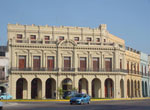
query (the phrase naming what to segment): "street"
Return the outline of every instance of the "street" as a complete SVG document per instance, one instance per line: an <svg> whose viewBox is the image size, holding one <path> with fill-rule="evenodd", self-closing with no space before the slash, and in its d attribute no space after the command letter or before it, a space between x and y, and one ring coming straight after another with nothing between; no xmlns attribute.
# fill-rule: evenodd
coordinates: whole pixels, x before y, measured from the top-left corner
<svg viewBox="0 0 150 110"><path fill-rule="evenodd" d="M4 103L4 107L3 110L122 110L120 109L125 110L150 110L150 100L148 99L144 99L146 100L133 100L117 101L101 101L91 102L90 104L78 105L70 105L69 102L12 102Z"/></svg>

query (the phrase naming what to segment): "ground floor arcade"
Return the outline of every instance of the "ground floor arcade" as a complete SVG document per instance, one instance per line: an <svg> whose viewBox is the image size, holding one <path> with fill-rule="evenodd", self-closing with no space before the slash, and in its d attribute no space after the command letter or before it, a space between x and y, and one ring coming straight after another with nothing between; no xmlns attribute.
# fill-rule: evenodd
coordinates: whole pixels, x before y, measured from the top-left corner
<svg viewBox="0 0 150 110"><path fill-rule="evenodd" d="M68 74L64 74L60 75L50 74L23 74L20 75L16 74L11 74L10 77L10 82L9 91L10 93L13 97L13 99L41 99L58 98L56 99L62 98L60 91L76 90L81 93L86 93L93 97L94 98L119 98L136 97L141 97L141 91L136 88L141 88L140 80L136 80L136 84L135 81L129 80L126 79L126 76L122 75L115 75L117 74L111 75L103 75L105 74L99 75L93 75L87 74L83 75L79 74L80 75Z"/></svg>

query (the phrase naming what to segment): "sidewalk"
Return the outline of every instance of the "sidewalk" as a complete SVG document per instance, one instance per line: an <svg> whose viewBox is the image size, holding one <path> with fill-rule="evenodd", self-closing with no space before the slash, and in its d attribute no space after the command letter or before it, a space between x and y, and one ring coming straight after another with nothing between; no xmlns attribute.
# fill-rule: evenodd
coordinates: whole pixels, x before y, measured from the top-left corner
<svg viewBox="0 0 150 110"><path fill-rule="evenodd" d="M60 101L64 102L68 102L70 100L64 99L25 99L19 100L13 99L15 100L11 99L13 100L1 100L1 101L6 103L7 102L62 102ZM137 100L150 99L150 97L146 97L148 98L127 98L113 99L91 99L91 101L107 101L120 100Z"/></svg>

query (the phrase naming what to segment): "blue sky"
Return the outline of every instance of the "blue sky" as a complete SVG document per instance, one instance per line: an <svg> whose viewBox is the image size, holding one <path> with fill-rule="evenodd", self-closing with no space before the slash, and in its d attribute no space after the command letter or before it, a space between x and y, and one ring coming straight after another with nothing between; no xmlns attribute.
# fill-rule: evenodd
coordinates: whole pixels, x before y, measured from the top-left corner
<svg viewBox="0 0 150 110"><path fill-rule="evenodd" d="M61 25L68 26L90 27L93 28L97 27L101 24L107 24L107 28L109 32L125 40L126 44L126 45L143 52L150 54L150 0L0 0L0 45L6 45L7 43L7 25L8 23L15 24L17 23L31 25L29 24L42 25L47 25L45 24L59 26Z"/></svg>

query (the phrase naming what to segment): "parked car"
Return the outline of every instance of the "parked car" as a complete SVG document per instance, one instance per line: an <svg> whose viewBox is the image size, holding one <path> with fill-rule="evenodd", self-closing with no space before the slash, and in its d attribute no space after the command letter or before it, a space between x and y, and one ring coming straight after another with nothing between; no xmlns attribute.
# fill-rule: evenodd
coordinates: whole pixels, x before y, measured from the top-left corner
<svg viewBox="0 0 150 110"><path fill-rule="evenodd" d="M12 99L12 96L10 94L6 93L2 93L0 96L0 99Z"/></svg>
<svg viewBox="0 0 150 110"><path fill-rule="evenodd" d="M77 94L77 91L65 91L63 95L63 96L64 99L68 99L69 97L69 99L73 97Z"/></svg>
<svg viewBox="0 0 150 110"><path fill-rule="evenodd" d="M85 104L85 103L89 104L90 102L91 97L89 95L81 93L76 94L74 97L73 96L70 100L70 103L71 105L75 103L76 104Z"/></svg>
<svg viewBox="0 0 150 110"><path fill-rule="evenodd" d="M3 108L3 102L0 101L0 110L4 109Z"/></svg>

